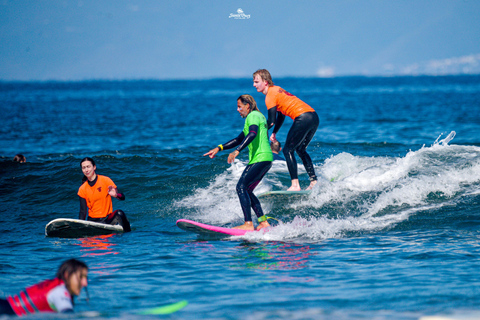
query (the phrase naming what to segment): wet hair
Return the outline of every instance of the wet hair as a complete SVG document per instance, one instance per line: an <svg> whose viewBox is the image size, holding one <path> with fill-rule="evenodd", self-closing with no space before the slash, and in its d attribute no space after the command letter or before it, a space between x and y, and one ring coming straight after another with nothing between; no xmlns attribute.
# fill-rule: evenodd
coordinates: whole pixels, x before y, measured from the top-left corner
<svg viewBox="0 0 480 320"><path fill-rule="evenodd" d="M96 165L94 160L93 159L89 157L86 157L82 159L80 163L80 167L82 168L82 163L86 161L87 161L91 162L92 166L95 166ZM88 178L84 175L82 179L82 183L88 180Z"/></svg>
<svg viewBox="0 0 480 320"><path fill-rule="evenodd" d="M280 151L281 147L281 143L278 141L273 141L275 142L271 142L270 144L272 151L274 151L278 153Z"/></svg>
<svg viewBox="0 0 480 320"><path fill-rule="evenodd" d="M88 266L83 262L76 259L69 259L62 263L59 268L56 275L56 278L63 280L66 284L67 279L65 278L65 274L71 275L80 270L84 269L88 270Z"/></svg>
<svg viewBox="0 0 480 320"><path fill-rule="evenodd" d="M25 156L21 154L17 154L13 159L13 161L17 162L22 163L26 162L26 160Z"/></svg>
<svg viewBox="0 0 480 320"><path fill-rule="evenodd" d="M249 104L250 108L250 112L255 111L259 111L256 102L252 96L247 94L245 94L240 96L237 98L237 102L239 99L243 105Z"/></svg>
<svg viewBox="0 0 480 320"><path fill-rule="evenodd" d="M256 75L259 75L261 79L267 82L268 84L268 86L274 86L274 84L271 75L268 70L264 69L259 69L253 73L253 77L254 79Z"/></svg>

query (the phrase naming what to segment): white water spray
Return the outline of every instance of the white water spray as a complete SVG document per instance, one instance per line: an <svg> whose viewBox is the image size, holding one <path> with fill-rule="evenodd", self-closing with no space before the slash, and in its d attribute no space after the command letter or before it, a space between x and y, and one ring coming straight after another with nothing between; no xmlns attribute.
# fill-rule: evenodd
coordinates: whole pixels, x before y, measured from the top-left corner
<svg viewBox="0 0 480 320"><path fill-rule="evenodd" d="M453 131L443 139L439 136L432 146L409 152L403 157L366 157L343 153L332 156L315 168L321 179L310 196L294 202L262 202L262 206L267 214L278 218L284 222L264 234L250 233L244 237L250 240L307 241L317 241L329 238L338 238L352 232L372 232L387 229L405 221L412 215L421 212L436 210L447 205L454 205L465 195L474 193L480 182L480 148L473 146L448 145L456 135ZM221 174L206 188L196 190L195 194L178 202L177 205L195 209L190 218L217 225L234 224L242 224L243 217L235 190L236 184L245 166L241 162L236 163ZM286 166L275 165L256 190L256 194L273 189L287 188L279 183L288 173Z"/></svg>

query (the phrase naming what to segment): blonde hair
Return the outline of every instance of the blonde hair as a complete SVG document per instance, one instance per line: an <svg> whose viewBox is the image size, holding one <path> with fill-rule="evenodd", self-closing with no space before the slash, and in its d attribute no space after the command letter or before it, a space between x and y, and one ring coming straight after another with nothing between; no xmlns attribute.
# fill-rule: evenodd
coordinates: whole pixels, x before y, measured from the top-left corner
<svg viewBox="0 0 480 320"><path fill-rule="evenodd" d="M267 82L269 86L274 86L274 84L271 75L268 70L264 69L260 69L253 73L253 77L254 79L256 75L259 75L261 79Z"/></svg>
<svg viewBox="0 0 480 320"><path fill-rule="evenodd" d="M256 102L252 96L247 94L245 94L240 96L237 98L237 102L239 99L243 105L249 104L250 108L250 112L255 111L259 111Z"/></svg>

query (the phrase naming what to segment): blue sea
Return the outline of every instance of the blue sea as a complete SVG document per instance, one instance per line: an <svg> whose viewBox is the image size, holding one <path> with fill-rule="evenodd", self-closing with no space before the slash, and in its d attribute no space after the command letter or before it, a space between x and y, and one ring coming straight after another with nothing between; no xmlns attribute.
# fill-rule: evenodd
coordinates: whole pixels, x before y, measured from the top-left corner
<svg viewBox="0 0 480 320"><path fill-rule="evenodd" d="M50 82L0 82L0 297L4 298L42 280L53 277L60 263L69 257L84 260L90 268L88 292L76 298L75 316L51 315L47 318L132 319L431 319L438 316L452 319L480 319L480 76L407 77L274 78L275 83L316 108L321 124L309 148L320 181L308 197L261 200L273 226L268 232L228 238L206 238L176 228L175 221L182 218L230 228L244 221L234 186L247 163L248 152L242 152L235 163L227 165L227 151L210 160L202 154L240 134L244 121L236 110L236 98L244 93L254 96L262 113L267 114L263 95L255 91L251 78L241 79ZM126 196L126 201L113 200L113 208L125 211L132 225L131 233L75 239L45 237L45 225L55 218L78 218L79 204L77 193L82 177L79 160L87 156L95 158L98 174L109 176ZM256 194L289 188L289 174L284 162L276 162L256 190ZM184 301L189 301L185 308L167 315L137 315L142 310ZM283 143L292 121L287 118L277 137ZM299 159L300 184L305 189L308 178ZM17 152L27 156L24 165L11 161Z"/></svg>

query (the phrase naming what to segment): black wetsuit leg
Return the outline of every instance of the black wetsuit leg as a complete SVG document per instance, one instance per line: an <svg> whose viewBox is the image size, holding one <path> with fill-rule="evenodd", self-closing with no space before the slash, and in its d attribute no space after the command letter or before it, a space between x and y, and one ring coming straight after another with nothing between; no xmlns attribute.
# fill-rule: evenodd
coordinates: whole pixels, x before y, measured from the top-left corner
<svg viewBox="0 0 480 320"><path fill-rule="evenodd" d="M0 315L15 315L15 313L14 311L7 300L5 299L0 299Z"/></svg>
<svg viewBox="0 0 480 320"><path fill-rule="evenodd" d="M309 155L306 151L308 145L314 136L319 124L319 119L316 112L307 112L297 117L294 122L288 133L285 145L283 151L287 164L288 169L292 180L294 179L298 179L298 175L297 164L294 153L296 150L300 157L308 174L311 181L315 181L317 179L312 161Z"/></svg>
<svg viewBox="0 0 480 320"><path fill-rule="evenodd" d="M107 217L101 218L94 218L88 217L89 222L90 221L102 223L115 225L117 224L122 226L124 230L124 232L129 232L131 231L131 227L125 213L121 210L116 210L108 215Z"/></svg>
<svg viewBox="0 0 480 320"><path fill-rule="evenodd" d="M251 214L251 209L252 207L258 218L259 217L263 216L263 211L261 207L260 203L258 199L253 193L253 191L258 184L271 167L273 163L270 161L266 161L262 162L256 163L247 166L242 174L237 184L236 190L238 195L244 216L246 222L248 221L252 221Z"/></svg>
<svg viewBox="0 0 480 320"><path fill-rule="evenodd" d="M124 230L124 232L130 232L131 230L130 224L127 218L125 213L121 210L117 210L113 212L113 219L108 223L112 224L116 224L115 220L116 221L120 220L118 224L121 224Z"/></svg>

